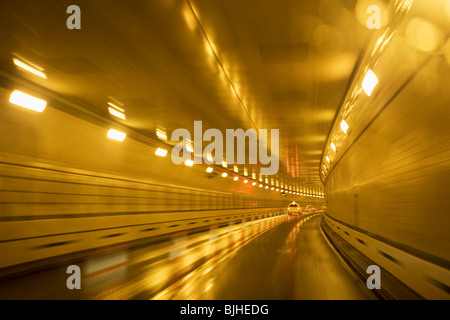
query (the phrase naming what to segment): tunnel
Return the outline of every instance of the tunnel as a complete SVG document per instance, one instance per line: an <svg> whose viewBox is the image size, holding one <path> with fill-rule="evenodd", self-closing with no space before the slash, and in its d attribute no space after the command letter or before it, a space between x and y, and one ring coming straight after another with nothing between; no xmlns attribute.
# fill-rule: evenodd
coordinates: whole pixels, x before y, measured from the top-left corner
<svg viewBox="0 0 450 320"><path fill-rule="evenodd" d="M450 1L446 0L169 0L165 1L83 0L1 0L0 9L0 300L9 300L387 300L448 300L450 296Z"/></svg>

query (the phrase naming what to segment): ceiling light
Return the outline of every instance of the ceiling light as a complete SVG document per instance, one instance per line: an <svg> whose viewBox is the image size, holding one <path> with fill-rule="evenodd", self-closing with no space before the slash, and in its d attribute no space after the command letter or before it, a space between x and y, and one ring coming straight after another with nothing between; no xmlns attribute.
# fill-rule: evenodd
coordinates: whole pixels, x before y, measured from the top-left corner
<svg viewBox="0 0 450 320"><path fill-rule="evenodd" d="M254 186L258 183L254 182L253 181L252 186Z"/></svg>
<svg viewBox="0 0 450 320"><path fill-rule="evenodd" d="M32 96L24 93L20 91L16 90L11 94L9 102L16 105L32 110L38 112L43 112L46 107L47 103L45 100L42 100Z"/></svg>
<svg viewBox="0 0 450 320"><path fill-rule="evenodd" d="M327 155L326 158L326 159L328 163L330 163L330 159Z"/></svg>
<svg viewBox="0 0 450 320"><path fill-rule="evenodd" d="M236 177L235 176L234 181L238 181L239 179L240 178Z"/></svg>
<svg viewBox="0 0 450 320"><path fill-rule="evenodd" d="M213 172L213 168L209 167L208 167L206 171L208 173L212 173Z"/></svg>
<svg viewBox="0 0 450 320"><path fill-rule="evenodd" d="M32 66L29 64L23 61L16 58L13 58L13 63L18 67L26 71L31 73L44 79L48 79L47 78L46 74L42 72L44 70L41 68L39 68Z"/></svg>
<svg viewBox="0 0 450 320"><path fill-rule="evenodd" d="M124 114L113 108L109 107L108 109L110 114L121 119L126 120L126 118Z"/></svg>
<svg viewBox="0 0 450 320"><path fill-rule="evenodd" d="M187 139L186 140L186 149L187 151L192 153L193 152L194 152L193 148L193 144L191 140Z"/></svg>
<svg viewBox="0 0 450 320"><path fill-rule="evenodd" d="M125 112L125 110L121 108L110 102L108 102L108 105L122 112Z"/></svg>
<svg viewBox="0 0 450 320"><path fill-rule="evenodd" d="M341 123L341 128L344 133L348 133L347 132L349 128L349 127L345 120L344 119Z"/></svg>
<svg viewBox="0 0 450 320"><path fill-rule="evenodd" d="M223 173L222 176L222 178L225 178L229 175L227 173Z"/></svg>
<svg viewBox="0 0 450 320"><path fill-rule="evenodd" d="M332 144L331 142L331 148L334 149L332 150L336 152L336 147L333 142Z"/></svg>
<svg viewBox="0 0 450 320"><path fill-rule="evenodd" d="M247 184L248 182L248 180L246 180L245 179L244 184Z"/></svg>
<svg viewBox="0 0 450 320"><path fill-rule="evenodd" d="M167 134L163 131L159 129L157 129L156 132L157 137L162 140L167 140L168 138L167 139Z"/></svg>
<svg viewBox="0 0 450 320"><path fill-rule="evenodd" d="M194 165L194 161L190 160L186 160L188 161L185 161L185 165L189 167L192 167Z"/></svg>
<svg viewBox="0 0 450 320"><path fill-rule="evenodd" d="M378 79L377 77L372 70L369 69L369 70L365 77L363 81L362 86L365 92L370 97L374 89L378 83Z"/></svg>
<svg viewBox="0 0 450 320"><path fill-rule="evenodd" d="M164 157L167 155L168 151L164 149L160 148L158 148L155 153L157 156Z"/></svg>
<svg viewBox="0 0 450 320"><path fill-rule="evenodd" d="M107 137L109 138L117 141L122 142L125 140L126 136L126 134L122 132L112 129L108 132Z"/></svg>

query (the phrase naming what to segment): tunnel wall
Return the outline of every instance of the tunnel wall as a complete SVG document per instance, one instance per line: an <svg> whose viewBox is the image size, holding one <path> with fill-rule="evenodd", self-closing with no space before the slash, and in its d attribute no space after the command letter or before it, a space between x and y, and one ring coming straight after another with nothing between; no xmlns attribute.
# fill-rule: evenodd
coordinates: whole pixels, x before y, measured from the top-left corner
<svg viewBox="0 0 450 320"><path fill-rule="evenodd" d="M369 124L360 135L349 133L348 149L342 150L338 161L327 177L326 184L328 203L328 214L332 217L380 240L448 268L450 257L448 232L450 228L450 199L449 195L450 185L450 95L449 66L442 56L434 56L419 70L414 74L412 79L378 114L369 112L362 114L360 120ZM373 97L372 104L367 102L368 110L377 108L377 98Z"/></svg>
<svg viewBox="0 0 450 320"><path fill-rule="evenodd" d="M41 114L11 105L8 101L11 90L2 88L0 92L0 244L0 268L82 251L141 240L220 225L267 217L283 213L292 199L277 193L233 181L231 175L224 180L219 174L205 174L206 167L198 165L193 167L177 166L172 163L169 155L163 159L155 156L156 146L143 142L130 133L122 144L106 138L106 134L112 126L99 122L83 120L83 115L73 115L73 110L69 110L50 99L48 108Z"/></svg>

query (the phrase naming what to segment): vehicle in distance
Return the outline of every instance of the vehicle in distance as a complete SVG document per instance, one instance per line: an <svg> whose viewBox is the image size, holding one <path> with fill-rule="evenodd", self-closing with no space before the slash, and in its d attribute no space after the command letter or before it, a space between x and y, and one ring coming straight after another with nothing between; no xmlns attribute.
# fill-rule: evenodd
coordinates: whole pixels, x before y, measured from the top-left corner
<svg viewBox="0 0 450 320"><path fill-rule="evenodd" d="M315 209L314 205L307 205L305 210L306 210L307 213L311 213L316 211L316 207Z"/></svg>
<svg viewBox="0 0 450 320"><path fill-rule="evenodd" d="M288 214L291 215L301 215L302 209L295 201L290 204L289 203L288 210Z"/></svg>

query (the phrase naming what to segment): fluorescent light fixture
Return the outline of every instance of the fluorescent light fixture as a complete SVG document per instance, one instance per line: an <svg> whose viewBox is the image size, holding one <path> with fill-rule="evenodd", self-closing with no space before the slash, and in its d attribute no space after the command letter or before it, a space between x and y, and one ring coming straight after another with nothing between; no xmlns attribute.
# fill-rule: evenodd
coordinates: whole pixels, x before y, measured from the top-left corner
<svg viewBox="0 0 450 320"><path fill-rule="evenodd" d="M158 148L155 153L157 156L164 157L167 155L168 151L164 149L160 148Z"/></svg>
<svg viewBox="0 0 450 320"><path fill-rule="evenodd" d="M328 163L330 163L330 159L327 155L326 158L326 159Z"/></svg>
<svg viewBox="0 0 450 320"><path fill-rule="evenodd" d="M212 173L213 172L213 168L209 167L208 167L206 171L208 173Z"/></svg>
<svg viewBox="0 0 450 320"><path fill-rule="evenodd" d="M349 128L349 127L345 120L344 119L341 123L341 128L344 133L348 133L347 132Z"/></svg>
<svg viewBox="0 0 450 320"><path fill-rule="evenodd" d="M261 188L264 186L261 184L258 186Z"/></svg>
<svg viewBox="0 0 450 320"><path fill-rule="evenodd" d="M276 188L272 187L271 190L272 191Z"/></svg>
<svg viewBox="0 0 450 320"><path fill-rule="evenodd" d="M16 105L32 110L38 112L43 112L46 107L47 103L45 100L42 100L22 92L17 90L16 90L11 94L9 102Z"/></svg>
<svg viewBox="0 0 450 320"><path fill-rule="evenodd" d="M370 97L374 89L378 83L378 79L377 77L372 70L369 69L369 70L365 77L363 81L362 86L365 92Z"/></svg>
<svg viewBox="0 0 450 320"><path fill-rule="evenodd" d="M258 183L254 182L253 181L252 186L256 186L256 184Z"/></svg>
<svg viewBox="0 0 450 320"><path fill-rule="evenodd" d="M274 191L279 192L280 189L277 189Z"/></svg>
<svg viewBox="0 0 450 320"><path fill-rule="evenodd" d="M31 73L44 79L48 79L47 78L46 74L42 72L44 70L41 68L39 68L31 65L19 59L15 58L13 58L13 63L18 67L26 71Z"/></svg>
<svg viewBox="0 0 450 320"><path fill-rule="evenodd" d="M110 114L121 119L126 120L126 118L124 114L113 108L109 107L108 109Z"/></svg>
<svg viewBox="0 0 450 320"><path fill-rule="evenodd" d="M222 176L222 178L225 178L229 175L227 173L223 173Z"/></svg>
<svg viewBox="0 0 450 320"><path fill-rule="evenodd" d="M121 108L110 102L108 102L108 105L116 109L121 112L125 112L125 110Z"/></svg>
<svg viewBox="0 0 450 320"><path fill-rule="evenodd" d="M185 161L185 165L189 167L192 167L194 165L194 161L190 160L186 160L188 161Z"/></svg>
<svg viewBox="0 0 450 320"><path fill-rule="evenodd" d="M336 152L336 147L333 142L332 144L331 142L331 148L334 149L332 150Z"/></svg>
<svg viewBox="0 0 450 320"><path fill-rule="evenodd" d="M192 141L188 139L186 139L186 149L187 151L192 153L193 152L194 152Z"/></svg>
<svg viewBox="0 0 450 320"><path fill-rule="evenodd" d="M117 141L122 142L125 140L126 136L126 134L122 132L112 129L108 132L107 137L109 138Z"/></svg>
<svg viewBox="0 0 450 320"><path fill-rule="evenodd" d="M245 179L244 184L247 184L248 182L248 180L246 180Z"/></svg>
<svg viewBox="0 0 450 320"><path fill-rule="evenodd" d="M269 186L266 186L265 189L269 189Z"/></svg>
<svg viewBox="0 0 450 320"><path fill-rule="evenodd" d="M238 181L239 179L240 178L236 177L235 176L234 181Z"/></svg>
<svg viewBox="0 0 450 320"><path fill-rule="evenodd" d="M156 132L157 137L162 140L167 140L168 138L167 139L167 134L163 131L159 129L157 129Z"/></svg>

